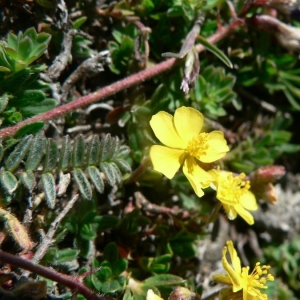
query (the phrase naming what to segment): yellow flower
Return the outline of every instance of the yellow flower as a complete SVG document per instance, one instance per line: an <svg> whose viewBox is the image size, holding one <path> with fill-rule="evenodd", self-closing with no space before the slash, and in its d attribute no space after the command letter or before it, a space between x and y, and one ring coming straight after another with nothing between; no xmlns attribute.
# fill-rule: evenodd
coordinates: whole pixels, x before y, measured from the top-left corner
<svg viewBox="0 0 300 300"><path fill-rule="evenodd" d="M147 295L146 300L163 300L163 299L154 293L152 289L150 289L147 291Z"/></svg>
<svg viewBox="0 0 300 300"><path fill-rule="evenodd" d="M262 294L260 290L263 289L267 289L267 286L264 284L268 281L273 281L274 277L268 273L270 266L262 265L261 267L259 261L256 265L253 271L249 275L249 266L241 268L241 263L236 251L233 245L232 241L227 241L227 248L226 245L223 249L222 264L227 274L217 274L213 276L213 280L227 284L232 285L232 291L235 293L243 290L243 300L267 300L268 298L267 294ZM226 257L227 249L229 250L232 266L228 262Z"/></svg>
<svg viewBox="0 0 300 300"><path fill-rule="evenodd" d="M216 198L221 201L229 219L231 220L235 219L238 213L249 225L254 224L254 219L252 215L248 210L252 210L253 211L258 209L257 201L254 195L250 190L250 182L245 180L246 175L243 173L235 177L231 172L216 170L212 170L208 172L214 177L214 182L212 187L216 189L217 193Z"/></svg>
<svg viewBox="0 0 300 300"><path fill-rule="evenodd" d="M152 146L150 150L150 157L152 161L154 169L164 174L167 178L172 179L179 168L183 165L183 172L191 184L196 194L200 197L204 194L202 188L207 188L212 180L212 176L201 167L206 163L211 163L223 157L229 150L222 131L213 131L210 133L201 132L204 120L203 115L198 111L190 107L180 107L175 112L174 117L167 112L161 111L152 117L150 124L156 136L165 146L157 145Z"/></svg>

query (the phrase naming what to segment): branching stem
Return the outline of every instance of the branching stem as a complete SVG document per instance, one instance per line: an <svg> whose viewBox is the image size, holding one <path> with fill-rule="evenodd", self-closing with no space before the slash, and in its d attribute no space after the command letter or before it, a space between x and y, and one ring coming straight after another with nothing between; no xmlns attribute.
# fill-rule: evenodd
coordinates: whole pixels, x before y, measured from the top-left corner
<svg viewBox="0 0 300 300"><path fill-rule="evenodd" d="M11 127L8 127L0 130L0 138L4 138L13 135L22 127L29 124L40 121L48 121L85 106L108 97L130 87L145 81L170 69L182 60L171 58L156 65L150 68L137 73L103 88L102 88L95 92L79 98L73 101L55 108L47 112L23 121ZM242 26L241 22L237 20L228 25L223 27L214 34L207 40L211 43L215 43L223 39L239 26ZM205 48L201 45L197 45L196 48L198 52L202 52Z"/></svg>

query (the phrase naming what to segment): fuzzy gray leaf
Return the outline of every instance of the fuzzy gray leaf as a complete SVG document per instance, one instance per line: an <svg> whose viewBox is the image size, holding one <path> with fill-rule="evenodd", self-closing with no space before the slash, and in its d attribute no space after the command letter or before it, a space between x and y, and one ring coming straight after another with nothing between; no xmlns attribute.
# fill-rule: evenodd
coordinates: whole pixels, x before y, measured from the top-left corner
<svg viewBox="0 0 300 300"><path fill-rule="evenodd" d="M90 200L92 199L92 190L90 185L84 173L81 169L75 168L73 172L73 176L83 197L84 198Z"/></svg>
<svg viewBox="0 0 300 300"><path fill-rule="evenodd" d="M59 169L63 171L64 170L68 168L69 168L71 161L71 149L70 140L69 136L65 136L64 138L62 147L60 152Z"/></svg>
<svg viewBox="0 0 300 300"><path fill-rule="evenodd" d="M105 161L112 156L112 139L110 134L107 134L103 140L101 140L100 149L100 162L104 162Z"/></svg>
<svg viewBox="0 0 300 300"><path fill-rule="evenodd" d="M99 161L100 144L99 137L96 135L95 134L89 144L89 147L87 153L87 164L90 165L97 165Z"/></svg>
<svg viewBox="0 0 300 300"><path fill-rule="evenodd" d="M73 167L77 168L82 166L84 162L85 148L84 140L81 134L75 140L75 142L73 148L73 152L72 159Z"/></svg>
<svg viewBox="0 0 300 300"><path fill-rule="evenodd" d="M54 208L55 204L56 194L56 190L55 181L53 175L50 173L44 173L46 174L42 174L41 178L46 197L47 203L49 207L50 208Z"/></svg>
<svg viewBox="0 0 300 300"><path fill-rule="evenodd" d="M34 187L35 187L36 183L35 177L32 171L30 170L26 171L28 172L23 172L20 177L21 182L22 182L27 189L31 191Z"/></svg>
<svg viewBox="0 0 300 300"><path fill-rule="evenodd" d="M0 179L2 187L4 188L9 195L12 195L15 190L17 189L18 185L18 181L14 175L11 172L7 171L6 171L1 174Z"/></svg>
<svg viewBox="0 0 300 300"><path fill-rule="evenodd" d="M10 171L14 171L19 165L27 153L31 145L32 139L32 135L30 135L21 140L14 150L9 156L6 160L5 163L6 169Z"/></svg>
<svg viewBox="0 0 300 300"><path fill-rule="evenodd" d="M101 171L105 174L108 184L112 186L115 185L116 181L116 178L115 173L113 169L110 164L111 163L103 162L101 164L100 162L100 167Z"/></svg>
<svg viewBox="0 0 300 300"><path fill-rule="evenodd" d="M33 140L30 148L29 153L26 160L26 164L25 167L27 171L35 171L38 166L41 160L44 153L45 144L45 140L44 133L42 132L38 134L37 134Z"/></svg>
<svg viewBox="0 0 300 300"><path fill-rule="evenodd" d="M104 189L104 183L100 172L97 168L93 166L89 166L87 169L88 174L92 182L100 194L101 193L102 193Z"/></svg>
<svg viewBox="0 0 300 300"><path fill-rule="evenodd" d="M131 172L131 167L130 165L126 160L122 159L117 159L115 162L117 166L118 166L121 171L126 172Z"/></svg>
<svg viewBox="0 0 300 300"><path fill-rule="evenodd" d="M122 181L122 174L120 170L117 165L113 162L109 164L111 165L110 166L113 171L115 175L116 184L117 183L121 183Z"/></svg>
<svg viewBox="0 0 300 300"><path fill-rule="evenodd" d="M56 166L58 157L58 149L56 144L54 140L52 139L48 139L48 143L46 151L46 153L44 161L44 166L43 173L53 172Z"/></svg>

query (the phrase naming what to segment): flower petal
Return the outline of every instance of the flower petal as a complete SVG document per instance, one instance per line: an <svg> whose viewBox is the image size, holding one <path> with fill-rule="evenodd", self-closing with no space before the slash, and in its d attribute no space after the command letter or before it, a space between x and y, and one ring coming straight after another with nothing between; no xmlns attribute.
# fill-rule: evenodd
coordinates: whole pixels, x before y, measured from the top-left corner
<svg viewBox="0 0 300 300"><path fill-rule="evenodd" d="M185 161L183 167L183 171L193 188L197 196L199 197L203 196L204 193L202 189L207 188L210 184L212 182L213 178L210 174L202 169L196 162L194 158L188 157Z"/></svg>
<svg viewBox="0 0 300 300"><path fill-rule="evenodd" d="M223 202L217 197L222 203L228 218L228 219L233 220L237 217L237 212L234 207L235 206L226 204Z"/></svg>
<svg viewBox="0 0 300 300"><path fill-rule="evenodd" d="M237 203L234 207L237 212L249 225L253 225L254 223L254 219L252 214L244 208L243 207L242 205L238 204Z"/></svg>
<svg viewBox="0 0 300 300"><path fill-rule="evenodd" d="M228 262L226 256L227 251L227 247L224 247L223 249L222 262L223 267L227 273L231 280L233 287L233 291L235 292L242 289L242 284L240 274L235 270L232 267Z"/></svg>
<svg viewBox="0 0 300 300"><path fill-rule="evenodd" d="M183 140L180 137L177 133L173 122L173 116L166 112L162 111L161 111L152 117L150 121L150 125L156 137L165 145L172 148L183 149L187 148L186 147L187 143Z"/></svg>
<svg viewBox="0 0 300 300"><path fill-rule="evenodd" d="M220 158L224 157L229 150L229 148L225 139L224 136L223 132L219 131L214 131L208 134L209 138L207 142L208 148L205 155L200 155L202 156L198 158L201 162L210 163L220 159Z"/></svg>
<svg viewBox="0 0 300 300"><path fill-rule="evenodd" d="M230 240L226 242L229 251L231 260L234 270L240 274L242 269L241 267L241 263L240 259L237 254L237 251L235 249L231 240Z"/></svg>
<svg viewBox="0 0 300 300"><path fill-rule="evenodd" d="M197 110L193 108L189 107L184 107L184 106L179 108L175 111L174 118L174 124L178 134L181 138L182 139L187 143L196 136L200 133L203 126L204 119L202 114Z"/></svg>
<svg viewBox="0 0 300 300"><path fill-rule="evenodd" d="M184 151L170 148L163 146L157 145L155 145L151 147L150 152L150 156L153 166L154 170L155 170L164 174L167 178L172 179L182 164L184 159Z"/></svg>
<svg viewBox="0 0 300 300"><path fill-rule="evenodd" d="M154 293L152 289L150 289L147 291L147 295L146 300L163 300L163 299Z"/></svg>
<svg viewBox="0 0 300 300"><path fill-rule="evenodd" d="M240 203L245 209L254 211L258 209L258 205L255 196L252 192L248 191L247 192L243 194L240 198Z"/></svg>

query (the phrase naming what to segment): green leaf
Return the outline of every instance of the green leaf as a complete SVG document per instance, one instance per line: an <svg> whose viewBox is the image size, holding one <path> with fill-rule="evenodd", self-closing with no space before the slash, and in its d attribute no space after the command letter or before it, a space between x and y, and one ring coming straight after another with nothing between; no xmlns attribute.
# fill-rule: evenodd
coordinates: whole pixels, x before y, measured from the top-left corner
<svg viewBox="0 0 300 300"><path fill-rule="evenodd" d="M72 155L71 149L70 140L69 136L65 136L63 141L62 146L60 153L59 165L59 169L63 171L64 170L70 167Z"/></svg>
<svg viewBox="0 0 300 300"><path fill-rule="evenodd" d="M39 122L35 122L30 124L28 124L22 127L16 132L15 136L18 138L20 138L24 136L29 134L33 134L33 135L40 131L44 126L44 122L40 121Z"/></svg>
<svg viewBox="0 0 300 300"><path fill-rule="evenodd" d="M72 159L73 167L77 168L83 166L85 153L85 143L82 135L80 135L76 137L73 147L73 152Z"/></svg>
<svg viewBox="0 0 300 300"><path fill-rule="evenodd" d="M28 190L32 191L36 184L35 176L33 172L30 170L29 170L26 172L21 173L20 179L23 184Z"/></svg>
<svg viewBox="0 0 300 300"><path fill-rule="evenodd" d="M86 16L83 16L73 21L73 27L74 29L78 29L86 22L87 18Z"/></svg>
<svg viewBox="0 0 300 300"><path fill-rule="evenodd" d="M97 222L97 229L101 231L102 230L104 230L112 228L117 226L119 222L119 218L115 216L109 215L104 215L102 216L97 216L95 219L96 224Z"/></svg>
<svg viewBox="0 0 300 300"><path fill-rule="evenodd" d="M100 148L100 152L99 154L100 158L100 162L104 162L105 161L112 156L114 149L112 149L112 139L110 134L107 134L104 139L101 140Z"/></svg>
<svg viewBox="0 0 300 300"><path fill-rule="evenodd" d="M39 103L32 104L22 108L21 109L22 112L24 117L29 117L43 113L48 111L52 109L57 106L57 101L54 99L47 98Z"/></svg>
<svg viewBox="0 0 300 300"><path fill-rule="evenodd" d="M102 193L104 190L104 184L101 173L100 172L97 168L93 166L89 166L87 169L87 174L88 172L89 177L99 193Z"/></svg>
<svg viewBox="0 0 300 300"><path fill-rule="evenodd" d="M80 230L80 236L84 239L89 240L93 240L97 237L97 233L93 225L94 224L84 224Z"/></svg>
<svg viewBox="0 0 300 300"><path fill-rule="evenodd" d="M128 268L128 263L126 259L119 259L119 260L115 262L112 266L112 270L113 276L118 276Z"/></svg>
<svg viewBox="0 0 300 300"><path fill-rule="evenodd" d="M91 141L90 141L87 153L87 163L90 167L90 165L94 165L94 166L98 164L100 155L100 144L99 137L96 135L94 135Z"/></svg>
<svg viewBox="0 0 300 300"><path fill-rule="evenodd" d="M14 150L8 157L5 161L5 165L6 169L10 171L14 171L19 165L27 153L31 145L32 140L32 136L30 135L21 140L18 144Z"/></svg>
<svg viewBox="0 0 300 300"><path fill-rule="evenodd" d="M0 81L0 86L2 90L8 92L15 93L19 90L29 77L30 75L30 70L27 68L14 73L6 78L1 83Z"/></svg>
<svg viewBox="0 0 300 300"><path fill-rule="evenodd" d="M65 248L67 249L60 250L56 253L55 262L55 264L61 264L72 261L78 257L79 251L74 249L69 248Z"/></svg>
<svg viewBox="0 0 300 300"><path fill-rule="evenodd" d="M41 132L35 136L32 142L26 161L25 167L27 171L35 171L37 168L44 154L44 150L46 145L46 141L43 132Z"/></svg>
<svg viewBox="0 0 300 300"><path fill-rule="evenodd" d="M85 175L81 169L75 168L73 171L73 175L75 180L82 195L84 199L91 200L92 198L92 190L90 185Z"/></svg>
<svg viewBox="0 0 300 300"><path fill-rule="evenodd" d="M112 273L111 268L107 266L102 266L100 270L96 273L98 278L102 281L105 281L109 279L110 277L111 279Z"/></svg>
<svg viewBox="0 0 300 300"><path fill-rule="evenodd" d="M101 291L104 293L113 293L118 291L122 289L122 288L117 280L112 280L108 281L105 281L102 285Z"/></svg>
<svg viewBox="0 0 300 300"><path fill-rule="evenodd" d="M162 286L167 285L174 286L183 284L186 280L185 280L180 277L174 275L168 274L160 274L152 277L148 278L145 280L144 281L145 284L153 286Z"/></svg>
<svg viewBox="0 0 300 300"><path fill-rule="evenodd" d="M7 106L9 99L7 95L8 94L3 94L0 98L0 113L2 113L5 109Z"/></svg>
<svg viewBox="0 0 300 300"><path fill-rule="evenodd" d="M42 174L41 178L46 197L47 203L49 208L53 209L55 205L56 194L56 190L55 181L53 175L50 173L44 173L46 174Z"/></svg>
<svg viewBox="0 0 300 300"><path fill-rule="evenodd" d="M116 244L112 242L108 244L107 244L104 250L103 255L103 259L113 264L117 261L119 256L118 253L118 248Z"/></svg>
<svg viewBox="0 0 300 300"><path fill-rule="evenodd" d="M52 9L56 7L57 3L56 1L42 0L35 0L36 3L45 8L47 8Z"/></svg>
<svg viewBox="0 0 300 300"><path fill-rule="evenodd" d="M39 105L46 97L44 92L40 90L27 90L16 94L16 99L14 100L14 104L19 107L22 108L29 106Z"/></svg>
<svg viewBox="0 0 300 300"><path fill-rule="evenodd" d="M51 138L47 140L47 145L46 152L45 156L44 161L43 173L52 172L53 172L56 167L57 162L58 158L58 150L56 142L52 139Z"/></svg>
<svg viewBox="0 0 300 300"><path fill-rule="evenodd" d="M19 42L18 52L18 56L21 61L27 62L33 49L33 44L32 40L28 37L26 37Z"/></svg>
<svg viewBox="0 0 300 300"><path fill-rule="evenodd" d="M233 66L230 60L222 51L212 44L206 39L200 35L198 37L199 42L204 46L205 46L205 48L211 52L216 56L225 64L230 68L233 68Z"/></svg>
<svg viewBox="0 0 300 300"><path fill-rule="evenodd" d="M108 184L112 186L115 185L116 181L116 178L115 173L112 167L111 168L111 164L106 162L102 162L101 164L100 162L100 167L101 171L105 174Z"/></svg>
<svg viewBox="0 0 300 300"><path fill-rule="evenodd" d="M11 172L7 171L6 171L1 173L0 179L2 187L4 188L9 195L12 195L15 190L17 189L18 185L18 181L14 175Z"/></svg>

